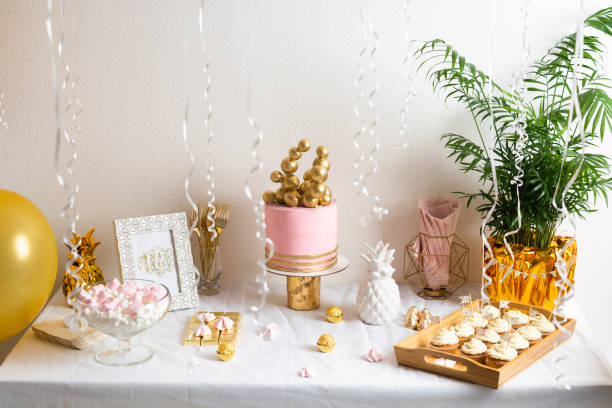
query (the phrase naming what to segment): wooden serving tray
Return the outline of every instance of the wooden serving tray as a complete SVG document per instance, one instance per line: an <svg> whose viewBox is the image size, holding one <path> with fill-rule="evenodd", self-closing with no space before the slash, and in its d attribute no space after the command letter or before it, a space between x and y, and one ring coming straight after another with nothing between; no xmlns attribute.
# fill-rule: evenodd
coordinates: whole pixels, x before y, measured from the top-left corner
<svg viewBox="0 0 612 408"><path fill-rule="evenodd" d="M444 352L430 348L430 340L439 329L438 323L427 328L407 338L394 346L395 355L398 363L419 369L464 380L494 388L499 388L519 373L554 349L556 341L563 336L563 332L556 330L520 354L516 358L497 369L477 362L456 352ZM442 319L442 326L448 327L460 321L462 316L462 311L460 309ZM530 306L516 303L510 303L510 309L520 310L528 313ZM573 334L577 321L573 319L568 319L563 326ZM550 318L551 312L545 309L537 307L531 308ZM481 300L474 300L471 305L477 310ZM497 307L500 302L490 302Z"/></svg>

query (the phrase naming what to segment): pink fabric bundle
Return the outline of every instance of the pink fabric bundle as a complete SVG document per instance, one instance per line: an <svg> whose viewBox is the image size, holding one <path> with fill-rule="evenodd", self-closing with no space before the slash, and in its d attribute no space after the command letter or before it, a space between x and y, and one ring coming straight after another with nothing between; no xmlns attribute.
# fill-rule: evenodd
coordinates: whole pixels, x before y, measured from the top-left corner
<svg viewBox="0 0 612 408"><path fill-rule="evenodd" d="M420 199L418 203L420 214L419 232L422 234L416 244L416 252L421 254L421 265L426 285L433 288L448 287L450 272L450 246L452 242L452 236L455 232L460 212L460 200L440 197L436 198L431 198Z"/></svg>

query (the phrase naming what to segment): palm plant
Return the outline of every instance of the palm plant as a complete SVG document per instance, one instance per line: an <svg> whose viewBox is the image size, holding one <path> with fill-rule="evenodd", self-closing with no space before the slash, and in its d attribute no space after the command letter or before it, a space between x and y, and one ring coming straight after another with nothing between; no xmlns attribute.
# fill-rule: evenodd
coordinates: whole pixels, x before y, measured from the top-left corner
<svg viewBox="0 0 612 408"><path fill-rule="evenodd" d="M476 172L484 187L475 193L457 192L467 199L468 207L476 199L482 200L475 208L483 215L489 211L494 201L492 172L483 134L491 124L496 135L495 142L491 149L496 168L499 188L498 204L488 225L492 236L499 238L506 232L515 230L518 226L516 188L512 182L516 172L516 146L519 139L516 126L520 106L524 106L526 139L523 154L524 183L520 190L522 226L519 232L508 237L511 243L542 248L549 247L555 233L558 213L553 204L557 184L564 187L581 162L582 166L575 182L566 195L566 205L569 212L582 218L593 210L597 199L604 199L607 205L607 193L612 187L610 172L610 158L604 155L590 152L600 144L606 131L612 130L612 100L607 92L612 83L601 71L605 47L596 35L584 35L583 69L579 76L579 105L584 121L586 143L589 151L582 160L581 136L575 114L571 115L571 83L576 37L575 33L564 37L541 58L530 66L525 79L527 90L521 94L515 88L509 91L492 81L493 95L490 101L487 94L489 77L466 60L450 45L439 39L426 42L414 52L415 56L420 62L418 70L426 69L426 76L435 90L445 94L445 100L453 99L465 105L471 114L480 140L480 145L461 135L446 132L441 138L450 152L449 157L459 164L463 172ZM612 35L612 6L596 12L585 20L585 26L600 34ZM563 156L566 140L568 144L567 156ZM557 195L557 206L561 198Z"/></svg>

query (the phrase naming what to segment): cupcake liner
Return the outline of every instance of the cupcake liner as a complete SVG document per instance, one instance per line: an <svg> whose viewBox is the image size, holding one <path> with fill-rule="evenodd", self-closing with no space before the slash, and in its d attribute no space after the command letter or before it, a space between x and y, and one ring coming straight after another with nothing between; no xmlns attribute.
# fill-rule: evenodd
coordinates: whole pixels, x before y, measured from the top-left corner
<svg viewBox="0 0 612 408"><path fill-rule="evenodd" d="M449 345L445 345L437 346L433 344L430 344L430 348L440 351L453 353L456 352L459 346L459 342L455 344Z"/></svg>
<svg viewBox="0 0 612 408"><path fill-rule="evenodd" d="M459 341L458 348L459 348L464 344L470 340L475 336L473 335L466 337L459 337Z"/></svg>
<svg viewBox="0 0 612 408"><path fill-rule="evenodd" d="M499 369L500 368L504 365L510 361L501 360L493 358L487 355L485 360L487 365L491 367Z"/></svg>
<svg viewBox="0 0 612 408"><path fill-rule="evenodd" d="M486 353L482 353L477 355L472 355L461 352L461 356L469 358L481 364L485 364L486 362Z"/></svg>

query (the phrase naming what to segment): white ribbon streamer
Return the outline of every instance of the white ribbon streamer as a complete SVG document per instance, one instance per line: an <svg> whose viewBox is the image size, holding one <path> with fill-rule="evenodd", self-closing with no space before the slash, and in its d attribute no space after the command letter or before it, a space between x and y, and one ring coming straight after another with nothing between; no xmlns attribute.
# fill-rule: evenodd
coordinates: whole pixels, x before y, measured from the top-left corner
<svg viewBox="0 0 612 408"><path fill-rule="evenodd" d="M203 99L205 111L204 118L204 127L206 136L206 148L205 161L204 165L206 170L205 175L207 183L207 194L208 200L207 205L208 209L206 217L208 221L207 226L211 243L214 243L217 237L217 232L215 222L216 205L215 184L215 177L214 166L211 159L213 150L212 150L214 135L210 123L213 112L212 105L209 98L209 94L211 85L211 80L209 72L210 64L210 57L206 43L204 31L204 0L201 0L198 16L198 22L201 47L204 58L203 75L205 84L204 86Z"/></svg>
<svg viewBox="0 0 612 408"><path fill-rule="evenodd" d="M492 176L494 199L492 206L486 215L481 226L481 237L486 251L488 251L490 258L488 262L483 265L481 291L482 304L490 303L490 299L486 290L486 288L492 284L492 278L487 275L487 271L496 261L491 246L488 241L486 235L485 230L498 203L499 195L496 168L493 153L493 147L495 146L496 134L494 127L492 106L493 96L493 86L492 82L493 72L493 62L494 40L497 0L493 0L491 10L490 31L490 47L488 60L489 72L489 80L487 89L491 122L489 134L490 143L490 147L484 146L487 152L490 161Z"/></svg>
<svg viewBox="0 0 612 408"><path fill-rule="evenodd" d="M377 134L376 127L379 122L379 116L374 103L374 98L379 88L378 75L374 63L374 58L379 46L379 40L378 35L374 29L370 20L366 18L362 6L361 11L361 20L364 38L364 46L357 56L358 76L354 84L359 92L358 96L353 106L354 112L359 122L359 130L354 134L352 143L359 155L353 163L353 167L358 171L359 175L353 183L357 188L357 195L362 195L372 202L372 208L369 214L360 217L360 224L365 227L372 218L382 220L383 216L388 214L388 210L382 206L380 196L372 195L367 188L366 179L372 177L376 174L378 167L376 155L380 147L380 139ZM359 141L365 134L371 138L372 148L366 152ZM361 102L365 102L372 118L369 122L364 119L359 107ZM366 172L361 165L366 156L371 165L370 171ZM374 83L369 91L364 90L364 81L366 77ZM367 72L362 61L365 59L367 63Z"/></svg>
<svg viewBox="0 0 612 408"><path fill-rule="evenodd" d="M522 23L522 51L521 72L514 74L513 94L517 96L517 103L518 113L513 125L518 136L513 152L515 159L515 168L518 173L512 177L511 184L515 184L517 201L517 229L506 232L503 236L503 242L511 257L511 262L500 281L501 284L514 269L515 256L511 247L508 241L508 237L517 233L522 229L522 217L520 195L520 190L523 185L523 181L524 171L522 167L522 163L524 159L524 149L527 141L526 124L526 112L524 102L527 96L525 82L528 61L530 54L530 47L528 39L528 14L529 0L525 0L521 3ZM522 276L528 276L525 272Z"/></svg>
<svg viewBox="0 0 612 408"><path fill-rule="evenodd" d="M80 136L81 130L78 120L81 110L80 100L75 96L77 81L71 77L70 67L65 61L63 55L64 25L64 2L60 0L61 17L57 45L54 38L52 18L53 12L53 0L48 0L45 24L52 51L51 59L54 102L56 126L54 162L57 180L60 187L68 193L68 203L61 209L60 216L69 221L69 227L63 235L62 241L69 247L72 258L65 263L65 272L75 280L74 288L67 296L67 302L76 313L65 317L65 324L73 331L81 331L87 329L87 321L82 317L80 303L75 301L75 296L83 286L83 280L78 273L83 267L82 259L78 253L80 242L72 243L73 236L76 232L76 224L80 216L79 210L76 204L76 199L79 189L74 172L73 166L77 159L77 140ZM62 135L73 153L66 165L65 171L68 177L64 177L60 168L60 155L62 140ZM64 128L61 111L60 94L65 95L65 112L70 118L70 125ZM64 73L61 90L58 86L58 80L57 63L58 59L62 65ZM74 262L80 264L75 270L71 268Z"/></svg>
<svg viewBox="0 0 612 408"><path fill-rule="evenodd" d="M409 8L411 0L405 0L403 10L404 14L406 31L405 35L406 43L406 55L402 63L404 75L405 75L408 89L404 97L404 105L400 111L401 123L399 130L401 144L395 147L398 149L405 150L409 145L409 138L407 132L409 126L408 119L408 115L412 105L412 99L417 95L414 86L414 59L412 53L412 42L410 38L410 10Z"/></svg>

